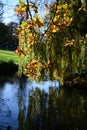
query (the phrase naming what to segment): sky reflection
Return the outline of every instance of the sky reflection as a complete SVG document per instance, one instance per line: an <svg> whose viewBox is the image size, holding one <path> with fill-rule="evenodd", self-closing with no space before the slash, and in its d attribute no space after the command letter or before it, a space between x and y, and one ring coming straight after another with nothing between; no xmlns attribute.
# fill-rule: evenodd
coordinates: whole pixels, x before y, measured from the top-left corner
<svg viewBox="0 0 87 130"><path fill-rule="evenodd" d="M46 90L44 91L48 93L49 89L49 87L57 87L59 86L58 81L53 82L49 81L42 82L40 83L36 83L35 81L31 83L31 81L30 83L28 79L26 82L22 80L23 81L18 80L17 82L17 80L13 83L12 84L8 82L3 85L5 86L0 87L0 130L2 129L5 130L8 125L12 127L13 130L17 130L18 126L18 115L19 111L23 111L22 110L25 105L26 110L25 113L26 113L25 118L27 115L28 109L27 109L29 101L29 92L32 90L30 89L35 89L37 87L41 90ZM15 126L14 124L15 122Z"/></svg>

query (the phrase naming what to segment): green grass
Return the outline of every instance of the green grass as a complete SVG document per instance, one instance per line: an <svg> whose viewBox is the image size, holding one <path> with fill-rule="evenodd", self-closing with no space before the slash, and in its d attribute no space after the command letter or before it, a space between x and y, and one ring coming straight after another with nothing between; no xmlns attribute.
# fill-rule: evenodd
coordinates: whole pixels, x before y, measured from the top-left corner
<svg viewBox="0 0 87 130"><path fill-rule="evenodd" d="M16 52L10 51L0 50L0 62L4 61L5 62L13 61L16 65L17 64L19 63L19 58L17 54L14 53Z"/></svg>

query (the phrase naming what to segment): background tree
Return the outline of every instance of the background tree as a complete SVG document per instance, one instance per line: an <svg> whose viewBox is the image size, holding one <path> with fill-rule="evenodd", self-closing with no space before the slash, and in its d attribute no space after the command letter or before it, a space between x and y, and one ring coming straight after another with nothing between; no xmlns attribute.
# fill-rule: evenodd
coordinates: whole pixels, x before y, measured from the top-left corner
<svg viewBox="0 0 87 130"><path fill-rule="evenodd" d="M10 30L14 28L10 26L10 23L9 25L5 25L5 24L0 22L0 49L11 50L15 50L17 47L18 43L18 39L15 34L15 32L11 31L13 30Z"/></svg>

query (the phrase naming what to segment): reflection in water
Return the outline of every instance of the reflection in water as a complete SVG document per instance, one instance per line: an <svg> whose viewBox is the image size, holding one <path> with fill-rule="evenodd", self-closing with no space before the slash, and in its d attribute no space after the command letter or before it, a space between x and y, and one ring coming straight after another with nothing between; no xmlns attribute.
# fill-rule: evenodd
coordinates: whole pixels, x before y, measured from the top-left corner
<svg viewBox="0 0 87 130"><path fill-rule="evenodd" d="M8 82L3 85L0 89L0 130L12 129L13 130L87 130L87 97L86 92L82 91L83 90L78 90L75 88L71 89L71 88L66 89L58 87L58 83L57 81L53 82L49 81L50 82L46 81L42 83L30 82L29 80L25 79L15 79L13 83L12 84Z"/></svg>

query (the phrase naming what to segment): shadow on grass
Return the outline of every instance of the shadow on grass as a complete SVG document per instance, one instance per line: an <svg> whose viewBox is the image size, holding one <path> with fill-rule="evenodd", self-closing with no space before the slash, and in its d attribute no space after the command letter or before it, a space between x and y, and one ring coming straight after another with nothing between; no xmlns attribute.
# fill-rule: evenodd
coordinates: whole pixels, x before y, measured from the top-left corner
<svg viewBox="0 0 87 130"><path fill-rule="evenodd" d="M16 64L15 65L13 61L9 61L11 62L0 62L0 85L10 80L12 82L13 77L15 76L18 70L18 66Z"/></svg>
<svg viewBox="0 0 87 130"><path fill-rule="evenodd" d="M18 70L18 66L17 65L12 62L14 61L9 61L11 62L0 62L0 77L3 76L13 76Z"/></svg>

